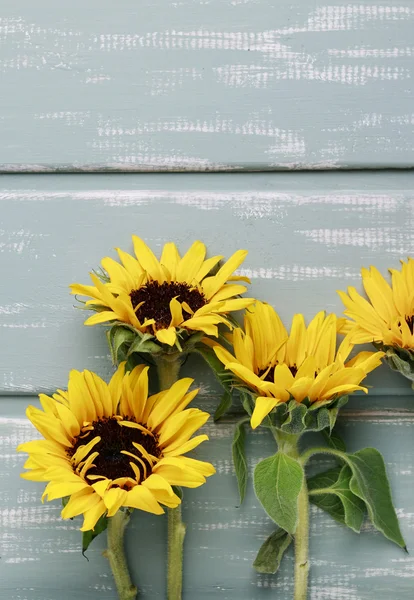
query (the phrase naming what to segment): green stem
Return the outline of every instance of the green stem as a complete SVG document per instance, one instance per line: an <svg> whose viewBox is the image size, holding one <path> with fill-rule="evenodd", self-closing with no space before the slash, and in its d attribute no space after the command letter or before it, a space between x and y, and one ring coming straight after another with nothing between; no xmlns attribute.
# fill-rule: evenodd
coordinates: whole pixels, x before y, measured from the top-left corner
<svg viewBox="0 0 414 600"><path fill-rule="evenodd" d="M306 483L306 479L304 479L301 491L298 498L298 523L294 538L295 550L295 575L294 600L307 600L309 564L308 551L309 553L309 506L308 491Z"/></svg>
<svg viewBox="0 0 414 600"><path fill-rule="evenodd" d="M339 458L349 464L349 460L345 452L328 447L315 447L309 449L303 453L300 457L301 466L305 466L311 457L316 454L328 454Z"/></svg>
<svg viewBox="0 0 414 600"><path fill-rule="evenodd" d="M156 362L159 381L161 391L169 388L177 381L179 374L181 366L181 356L177 353L172 354L164 354L160 357L155 357Z"/></svg>
<svg viewBox="0 0 414 600"><path fill-rule="evenodd" d="M124 550L124 532L129 520L129 515L119 510L114 516L108 519L107 532L108 549L103 554L108 558L112 571L118 593L119 600L136 600L138 591L131 581Z"/></svg>
<svg viewBox="0 0 414 600"><path fill-rule="evenodd" d="M182 594L183 564L183 547L186 529L182 520L181 505L173 509L168 509L168 578L167 585L168 592L167 596L168 600L181 600Z"/></svg>
<svg viewBox="0 0 414 600"><path fill-rule="evenodd" d="M305 476L298 499L298 521L296 530L294 535L295 557L294 580L294 600L307 600L309 565L309 503L308 490ZM298 446L300 435L288 434L272 427L272 431L278 446L278 451L288 455L300 461L300 456Z"/></svg>
<svg viewBox="0 0 414 600"><path fill-rule="evenodd" d="M168 508L168 555L167 578L167 596L168 600L181 600L182 596L183 562L183 548L186 528L182 520L182 509L180 504L177 508ZM173 383L177 381L181 365L181 356L178 354L164 354L160 357L156 357L156 361L160 387L160 391L170 388Z"/></svg>

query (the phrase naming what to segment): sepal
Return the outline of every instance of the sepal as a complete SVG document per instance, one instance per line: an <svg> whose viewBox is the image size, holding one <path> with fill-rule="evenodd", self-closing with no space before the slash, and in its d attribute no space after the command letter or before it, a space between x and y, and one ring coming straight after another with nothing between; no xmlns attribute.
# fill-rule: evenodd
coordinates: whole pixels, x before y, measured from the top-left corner
<svg viewBox="0 0 414 600"><path fill-rule="evenodd" d="M332 432L336 422L339 410L342 407L348 402L348 396L340 396L328 403L321 405L321 403L312 403L306 398L300 403L293 399L287 402L277 405L269 415L269 421L263 423L264 426L271 426L285 433L295 435L300 435L306 432L319 432L325 430Z"/></svg>
<svg viewBox="0 0 414 600"><path fill-rule="evenodd" d="M151 355L170 354L177 354L184 355L196 351L196 347L200 342L205 333L201 332L190 333L182 328L177 328L177 338L174 346L163 344L153 335L149 333L143 333L131 325L118 321L114 321L106 333L113 363L118 364L123 361L133 362L133 355L138 355L147 354Z"/></svg>
<svg viewBox="0 0 414 600"><path fill-rule="evenodd" d="M414 350L405 348L393 347L388 347L380 348L385 351L385 360L392 370L400 372L403 376L411 381L414 390ZM378 345L373 344L378 348Z"/></svg>

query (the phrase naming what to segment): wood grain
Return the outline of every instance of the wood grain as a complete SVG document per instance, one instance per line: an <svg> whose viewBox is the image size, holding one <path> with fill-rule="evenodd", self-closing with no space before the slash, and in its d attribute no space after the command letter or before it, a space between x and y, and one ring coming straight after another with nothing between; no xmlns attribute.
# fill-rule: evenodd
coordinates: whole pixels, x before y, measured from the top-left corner
<svg viewBox="0 0 414 600"><path fill-rule="evenodd" d="M61 521L59 501L42 505L40 501L43 485L19 479L25 457L15 454L16 444L35 437L33 428L24 416L25 407L37 400L29 397L2 397L0 401L0 439L1 445L0 476L3 483L0 492L0 544L1 560L0 597L10 600L56 600L70 597L79 600L115 600L116 596L108 566L101 553L105 546L105 535L94 541L88 553L89 563L82 556L80 550L79 520ZM251 566L258 548L272 530L272 525L252 493L250 479L247 497L242 507L238 507L237 488L230 455L230 447L234 418L218 425L208 424L205 429L211 440L201 446L197 456L215 463L217 474L202 488L185 491L184 513L188 528L185 550L186 570L183 596L188 599L206 600L218 597L224 600L257 600L292 597L293 554L288 553L277 576L256 575ZM366 523L360 536L338 525L324 513L313 507L311 517L311 586L309 600L316 600L411 600L414 583L414 559L389 542ZM378 447L384 454L393 490L394 500L408 548L414 547L413 451L413 414L395 412L386 416L364 416L343 410L340 427L351 451L368 446ZM128 534L127 550L132 570L145 598L165 598L164 575L166 523L164 518L135 512ZM263 430L248 433L249 470L253 470L256 463L275 451L274 442ZM312 471L328 468L328 463L322 460L313 464Z"/></svg>
<svg viewBox="0 0 414 600"><path fill-rule="evenodd" d="M414 252L414 172L379 174L294 174L124 175L3 176L0 183L0 271L3 282L0 305L0 392L11 394L49 392L66 385L69 368L88 368L108 377L111 370L103 327L82 327L87 313L74 309L75 299L69 293L69 282L89 282L89 273L116 246L132 252L131 234L141 235L159 254L164 243L172 239L185 251L197 237L206 243L210 253L228 256L241 246L250 252L240 272L252 278L250 294L273 304L288 324L294 312L302 312L309 318L322 309L342 313L343 307L335 291L354 284L360 289L359 268L373 263L386 274L387 267L398 267L399 259ZM384 367L369 381L376 386L376 394L394 395L408 393L408 381ZM208 388L212 384L203 376L203 384Z"/></svg>
<svg viewBox="0 0 414 600"><path fill-rule="evenodd" d="M269 0L143 0L124 0L120 6L110 2L73 0L68 9L51 0L3 2L0 26L2 92L0 96L0 167L3 171L108 170L163 170L308 169L394 167L412 167L414 163L413 113L413 48L414 0L404 2L373 0L358 3L339 0L329 3L300 0L286 3Z"/></svg>

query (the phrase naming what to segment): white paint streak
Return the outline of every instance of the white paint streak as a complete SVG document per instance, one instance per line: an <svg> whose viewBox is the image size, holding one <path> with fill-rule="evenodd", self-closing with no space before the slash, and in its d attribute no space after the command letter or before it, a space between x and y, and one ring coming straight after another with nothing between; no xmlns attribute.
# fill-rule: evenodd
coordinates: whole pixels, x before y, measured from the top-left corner
<svg viewBox="0 0 414 600"><path fill-rule="evenodd" d="M382 229L360 228L354 229L325 229L299 230L296 232L316 242L328 247L346 246L365 247L373 250L380 249L384 249L388 252L394 253L398 253L403 256L412 254L414 247L414 232L408 232L401 233L400 228L392 228L386 227Z"/></svg>
<svg viewBox="0 0 414 600"><path fill-rule="evenodd" d="M346 267L315 267L299 265L293 265L276 267L274 268L267 268L255 269L243 268L239 269L239 273L252 279L272 279L290 281L298 281L312 279L338 278L343 279L354 279L358 277L359 273L357 269L353 269Z"/></svg>

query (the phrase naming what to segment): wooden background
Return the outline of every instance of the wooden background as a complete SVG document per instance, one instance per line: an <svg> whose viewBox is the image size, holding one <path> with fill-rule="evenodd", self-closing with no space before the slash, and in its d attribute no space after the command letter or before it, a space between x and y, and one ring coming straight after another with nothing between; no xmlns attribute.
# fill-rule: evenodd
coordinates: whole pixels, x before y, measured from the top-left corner
<svg viewBox="0 0 414 600"><path fill-rule="evenodd" d="M3 2L0 13L0 172L0 191L0 447L0 597L9 600L116 600L107 560L100 556L106 540L98 537L88 552L89 563L80 554L79 520L62 522L59 503L40 504L42 486L19 479L24 457L15 454L16 445L35 436L23 413L40 391L50 392L66 383L70 368L91 368L107 378L112 373L103 328L84 328L84 313L75 309L67 284L88 281L88 272L117 246L131 250L130 234L139 234L158 252L166 241L175 240L183 251L197 238L207 243L210 253L230 254L242 246L250 251L241 272L252 278L251 294L272 303L287 322L297 310L310 317L319 309L342 312L336 290L359 284L359 267L374 264L383 271L414 252L414 119L412 86L414 2L321 3L308 0L277 4L268 0L166 0L110 2L73 0L67 8L48 0ZM259 546L273 528L250 489L241 508L229 450L237 411L221 424L205 426L211 439L196 454L215 463L217 474L202 488L186 492L184 506L188 525L184 600L255 600L292 597L293 554L289 552L277 576L256 575L251 565ZM414 560L367 525L359 536L333 522L326 514L312 508L310 600L411 600L414 594ZM370 396L356 395L340 416L340 427L350 450L373 445L383 451L392 485L394 500L409 550L414 549L414 394L407 382L383 366L370 377ZM128 556L144 598L164 598L166 519L135 513L128 534ZM197 405L213 412L221 391L202 363L191 357L184 370L202 386ZM273 441L260 431L248 435L249 469L274 451ZM182 171L186 173L127 173L131 171ZM311 469L327 467L323 459ZM233 173L256 170L269 173Z"/></svg>

